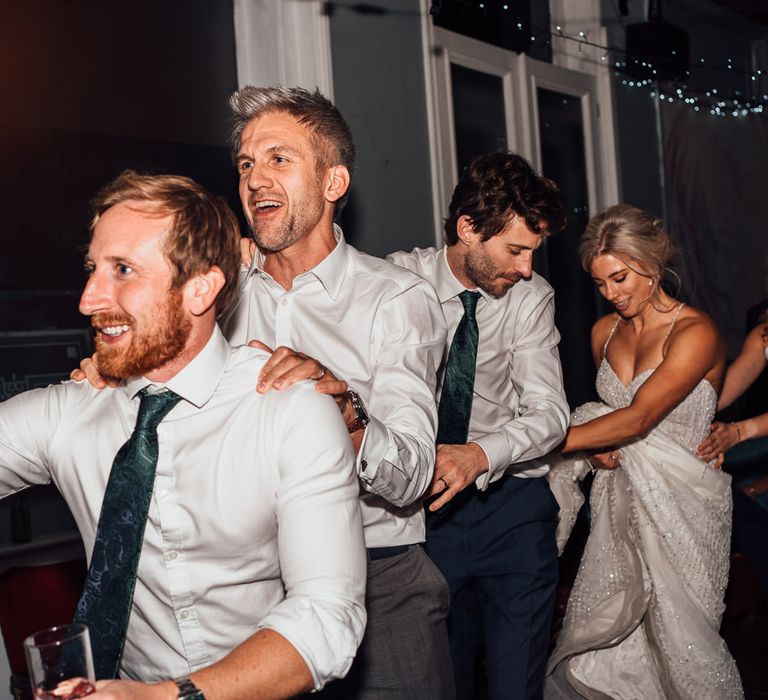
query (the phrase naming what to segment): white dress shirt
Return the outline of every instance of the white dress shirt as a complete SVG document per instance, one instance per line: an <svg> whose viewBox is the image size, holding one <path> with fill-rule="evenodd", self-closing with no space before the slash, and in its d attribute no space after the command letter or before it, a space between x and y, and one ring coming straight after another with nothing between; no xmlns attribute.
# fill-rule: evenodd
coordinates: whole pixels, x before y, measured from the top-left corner
<svg viewBox="0 0 768 700"><path fill-rule="evenodd" d="M437 373L446 337L445 321L434 289L421 278L386 261L363 254L345 243L341 230L335 226L337 245L331 253L314 268L296 277L288 292L262 269L263 257L258 251L249 270L243 270L240 303L224 328L231 343L240 344L256 338L271 347L286 346L317 359L360 395L370 418L357 459L357 470L363 488L362 509L366 546L381 547L419 543L426 539L421 499L433 476L437 413L435 399Z"/></svg>
<svg viewBox="0 0 768 700"><path fill-rule="evenodd" d="M344 423L333 400L317 393L307 381L283 392L258 395L253 388L267 354L250 348L232 348L217 328L205 348L165 385L183 398L158 427L159 458L120 673L124 677L150 681L182 676L217 661L261 628L274 629L293 645L310 668L316 687L347 672L363 634L366 567L354 458ZM70 507L90 557L106 484L114 457L134 429L139 404L138 391L151 383L142 377L112 390L96 390L87 383L69 383L26 392L0 404L0 496L53 480Z"/></svg>
<svg viewBox="0 0 768 700"><path fill-rule="evenodd" d="M468 440L480 445L488 459L491 468L475 481L481 491L506 473L528 478L544 476L548 467L525 462L546 454L563 440L568 425L569 409L563 388L561 368L557 346L560 336L554 324L554 291L543 278L533 272L533 278L516 283L503 298L497 299L480 290L476 312L479 334L474 390ZM449 267L445 249L417 249L409 253L399 252L391 254L388 259L419 274L434 286L442 305L449 331L444 349L444 362L457 327L464 314L464 308L458 295L465 290Z"/></svg>

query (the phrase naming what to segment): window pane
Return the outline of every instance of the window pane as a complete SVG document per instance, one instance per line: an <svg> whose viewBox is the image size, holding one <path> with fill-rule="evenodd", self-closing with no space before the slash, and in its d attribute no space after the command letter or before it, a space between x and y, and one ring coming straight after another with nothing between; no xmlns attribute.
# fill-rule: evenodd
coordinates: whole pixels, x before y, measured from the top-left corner
<svg viewBox="0 0 768 700"><path fill-rule="evenodd" d="M458 172L458 177L472 157L485 153L507 148L506 129L502 78L451 63L451 77Z"/></svg>
<svg viewBox="0 0 768 700"><path fill-rule="evenodd" d="M588 330L596 316L595 293L591 279L582 271L578 257L579 239L587 224L589 215L588 198L588 183L585 162L585 149L581 98L546 89L537 88L542 174L558 183L565 204L568 221L567 228L547 241L547 277L556 292L556 322L562 337L560 347L566 392L572 407L592 398L594 370L590 347Z"/></svg>

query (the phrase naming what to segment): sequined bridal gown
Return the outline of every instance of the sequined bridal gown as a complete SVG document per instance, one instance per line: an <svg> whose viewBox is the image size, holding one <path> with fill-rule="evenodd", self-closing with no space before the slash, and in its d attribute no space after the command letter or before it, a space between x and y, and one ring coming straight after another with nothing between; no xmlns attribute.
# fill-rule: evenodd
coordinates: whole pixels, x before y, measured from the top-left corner
<svg viewBox="0 0 768 700"><path fill-rule="evenodd" d="M709 382L704 380L647 436L621 448L620 468L597 471L591 490L591 531L568 604L564 625L549 664L545 697L632 700L676 699L729 700L744 698L740 678L733 660L718 633L728 572L731 523L730 477L695 458L695 449L708 432L718 397ZM553 460L549 480L562 512L557 544L563 547L583 499L577 482L590 468L585 459ZM575 411L571 421L574 426L629 404L636 391L654 370L645 371L624 387L605 358L598 369L596 387L602 402L586 404Z"/></svg>

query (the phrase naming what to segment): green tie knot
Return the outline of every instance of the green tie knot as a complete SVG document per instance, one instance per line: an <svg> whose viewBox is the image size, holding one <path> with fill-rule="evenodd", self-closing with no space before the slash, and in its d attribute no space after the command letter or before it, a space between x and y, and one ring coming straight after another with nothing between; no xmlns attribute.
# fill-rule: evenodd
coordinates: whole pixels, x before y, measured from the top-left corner
<svg viewBox="0 0 768 700"><path fill-rule="evenodd" d="M140 404L136 424L136 430L141 431L154 431L162 420L181 399L181 397L171 391L166 389L156 393L149 393L147 386L139 392L140 400Z"/></svg>
<svg viewBox="0 0 768 700"><path fill-rule="evenodd" d="M468 318L473 319L475 318L475 312L479 296L479 292L474 292L465 290L458 295L464 307L465 313Z"/></svg>

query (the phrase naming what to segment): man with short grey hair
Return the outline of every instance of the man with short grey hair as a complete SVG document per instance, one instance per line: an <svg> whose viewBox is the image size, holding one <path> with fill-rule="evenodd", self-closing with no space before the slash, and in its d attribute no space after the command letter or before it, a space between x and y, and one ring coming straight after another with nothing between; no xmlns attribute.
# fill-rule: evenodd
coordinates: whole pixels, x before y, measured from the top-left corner
<svg viewBox="0 0 768 700"><path fill-rule="evenodd" d="M334 396L345 419L356 456L368 559L367 630L350 676L329 686L327 694L343 698L453 698L454 689L445 621L449 602L445 580L423 551L425 524L421 499L432 480L436 423L435 385L447 328L433 287L413 273L349 247L334 220L346 200L356 153L349 128L336 107L320 94L296 88L245 88L232 95L233 131L241 201L255 241L252 262L242 275L241 300L225 327L233 344L256 340L258 346L274 350L261 375L257 391L281 390L301 379L316 379L316 391Z"/></svg>

